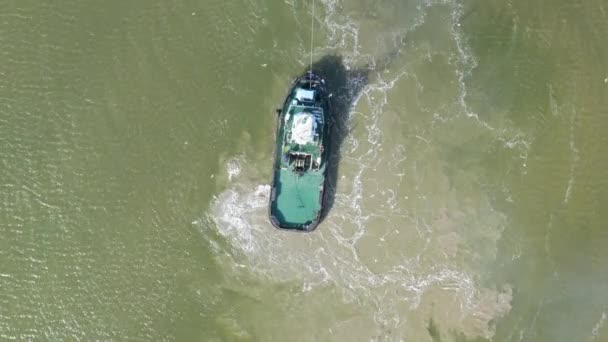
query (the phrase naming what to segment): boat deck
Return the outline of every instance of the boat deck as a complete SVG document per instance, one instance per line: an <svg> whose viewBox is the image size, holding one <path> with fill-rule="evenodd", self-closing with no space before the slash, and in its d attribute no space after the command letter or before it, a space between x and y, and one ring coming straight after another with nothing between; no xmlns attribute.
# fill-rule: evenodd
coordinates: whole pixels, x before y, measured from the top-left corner
<svg viewBox="0 0 608 342"><path fill-rule="evenodd" d="M319 198L324 180L322 171L310 172L299 175L288 169L282 169L275 172L276 199L273 203L273 211L276 217L282 225L289 226L301 226L311 223L313 218L317 217L321 208Z"/></svg>

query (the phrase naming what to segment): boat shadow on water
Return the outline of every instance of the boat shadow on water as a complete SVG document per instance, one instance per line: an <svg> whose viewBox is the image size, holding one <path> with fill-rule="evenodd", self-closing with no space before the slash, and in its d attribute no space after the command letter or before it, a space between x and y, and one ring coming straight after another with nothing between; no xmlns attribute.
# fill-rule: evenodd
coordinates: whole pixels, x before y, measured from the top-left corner
<svg viewBox="0 0 608 342"><path fill-rule="evenodd" d="M328 114L329 132L328 161L326 173L326 183L322 209L319 224L323 222L331 210L335 201L341 155L341 148L344 141L351 129L349 124L350 114L354 101L358 98L361 92L368 83L370 69L366 67L359 69L347 69L343 62L342 56L334 55L327 55L322 58L313 64L312 68L313 72L323 77L326 81L327 91L331 94L330 103Z"/></svg>

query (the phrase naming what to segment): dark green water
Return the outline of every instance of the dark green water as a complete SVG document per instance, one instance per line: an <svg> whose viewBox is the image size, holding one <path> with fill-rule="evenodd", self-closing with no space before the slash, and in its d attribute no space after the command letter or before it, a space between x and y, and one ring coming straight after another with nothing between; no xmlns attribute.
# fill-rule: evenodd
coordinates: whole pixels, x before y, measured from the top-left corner
<svg viewBox="0 0 608 342"><path fill-rule="evenodd" d="M335 71L348 76L336 96L350 108L342 119L348 133L341 144L335 199L328 217L314 234L289 234L272 229L266 217L275 112L292 77L304 70L309 59L311 1L212 1L49 2L3 1L0 6L0 340L359 341L606 341L608 337L608 213L608 61L608 4L602 0L550 1L351 1L319 0L316 4L315 62L337 54Z"/></svg>

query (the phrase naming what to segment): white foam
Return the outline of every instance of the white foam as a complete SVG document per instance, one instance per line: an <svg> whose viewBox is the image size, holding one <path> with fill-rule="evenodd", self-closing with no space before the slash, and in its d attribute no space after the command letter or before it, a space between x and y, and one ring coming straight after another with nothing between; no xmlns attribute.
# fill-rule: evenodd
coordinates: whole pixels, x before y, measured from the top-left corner
<svg viewBox="0 0 608 342"><path fill-rule="evenodd" d="M468 93L466 84L467 80L478 65L477 59L471 51L461 27L460 22L464 14L463 4L458 2L452 2L452 18L451 33L455 41L458 53L453 62L458 78L459 93L458 99L462 112L469 118L475 119L481 126L490 131L495 132L497 140L503 143L503 146L509 149L519 149L522 161L522 174L526 174L527 168L526 164L530 147L532 144L531 138L516 128L504 129L497 129L487 122L482 120L476 112L471 109L466 100ZM516 31L518 22L515 20L514 25Z"/></svg>
<svg viewBox="0 0 608 342"><path fill-rule="evenodd" d="M258 212L267 207L270 190L270 185L258 185L253 191L247 192L240 191L236 189L230 189L222 193L215 199L213 215L213 220L219 229L218 230L222 235L228 239L244 252L251 252L255 250L253 230L256 229L256 225L250 219L250 214Z"/></svg>
<svg viewBox="0 0 608 342"><path fill-rule="evenodd" d="M571 153L572 159L570 171L570 174L565 193L563 201L566 205L570 198L571 193L575 178L575 173L576 169L579 159L579 152L576 146L575 141L575 126L577 114L576 109L571 117L570 128L570 134L569 145Z"/></svg>
<svg viewBox="0 0 608 342"><path fill-rule="evenodd" d="M592 330L591 335L591 341L600 341L600 330L603 328L608 317L607 313L604 310L604 313L603 311L599 320L595 325Z"/></svg>
<svg viewBox="0 0 608 342"><path fill-rule="evenodd" d="M229 182L230 181L235 177L239 176L241 172L241 167L240 162L238 159L234 158L227 162L226 166L226 170L228 175Z"/></svg>

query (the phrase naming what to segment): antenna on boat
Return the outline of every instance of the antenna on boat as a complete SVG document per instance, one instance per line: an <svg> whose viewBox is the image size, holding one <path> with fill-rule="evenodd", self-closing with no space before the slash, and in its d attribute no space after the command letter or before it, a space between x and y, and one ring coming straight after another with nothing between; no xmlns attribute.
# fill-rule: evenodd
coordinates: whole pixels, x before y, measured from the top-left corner
<svg viewBox="0 0 608 342"><path fill-rule="evenodd" d="M313 48L314 28L314 24L315 4L315 0L312 0L312 4L311 21L311 33L310 52L310 67L309 71L312 75L313 55ZM312 77L310 81L312 87Z"/></svg>

